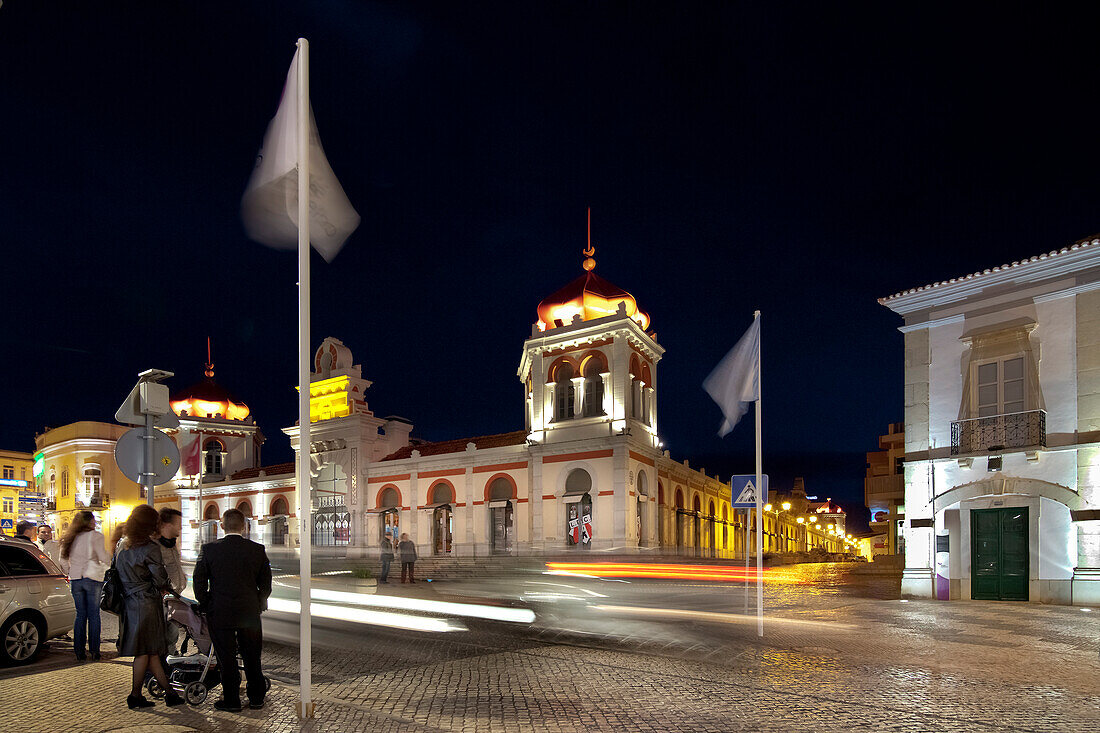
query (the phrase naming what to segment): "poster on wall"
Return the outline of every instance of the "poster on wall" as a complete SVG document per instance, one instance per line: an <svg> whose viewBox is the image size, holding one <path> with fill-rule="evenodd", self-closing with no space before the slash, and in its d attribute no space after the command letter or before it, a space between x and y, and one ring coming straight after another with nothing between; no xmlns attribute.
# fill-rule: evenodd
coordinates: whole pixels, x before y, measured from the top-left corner
<svg viewBox="0 0 1100 733"><path fill-rule="evenodd" d="M590 496L586 494L578 501L573 502L568 505L567 537L570 546L590 547L592 535L592 509Z"/></svg>

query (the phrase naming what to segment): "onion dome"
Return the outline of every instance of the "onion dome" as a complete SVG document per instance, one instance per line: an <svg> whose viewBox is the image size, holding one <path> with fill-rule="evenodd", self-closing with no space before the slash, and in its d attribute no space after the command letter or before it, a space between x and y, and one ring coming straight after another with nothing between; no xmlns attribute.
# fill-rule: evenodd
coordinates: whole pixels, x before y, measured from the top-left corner
<svg viewBox="0 0 1100 733"><path fill-rule="evenodd" d="M208 338L208 359L204 366L205 380L186 389L175 392L170 398L171 409L180 417L218 418L232 420L244 420L249 416L250 410L244 403L238 400L214 381L214 366L210 354L210 342Z"/></svg>
<svg viewBox="0 0 1100 733"><path fill-rule="evenodd" d="M218 417L231 420L244 420L249 416L250 410L245 404L235 398L210 377L190 387L175 393L170 398L171 407L178 416L210 418Z"/></svg>
<svg viewBox="0 0 1100 733"><path fill-rule="evenodd" d="M650 322L648 314L640 310L634 297L629 293L594 273L596 263L593 257L595 251L589 235L589 245L584 251L586 258L582 263L585 273L545 299L538 306L538 329L544 331L570 324L577 315L583 320L591 320L616 314L621 306L625 307L626 314L640 325L643 330L648 329Z"/></svg>

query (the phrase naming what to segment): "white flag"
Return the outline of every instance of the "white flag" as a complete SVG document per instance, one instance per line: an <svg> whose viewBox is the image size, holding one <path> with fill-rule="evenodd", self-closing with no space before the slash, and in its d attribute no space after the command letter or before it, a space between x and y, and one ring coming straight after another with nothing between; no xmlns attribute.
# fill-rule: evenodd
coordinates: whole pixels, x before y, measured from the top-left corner
<svg viewBox="0 0 1100 733"><path fill-rule="evenodd" d="M242 200L242 218L246 231L252 239L278 249L295 249L298 244L297 114L299 52L295 52L279 107L267 130L260 155ZM308 125L310 152L310 238L312 246L330 263L359 223L360 218L347 198L324 154L310 105Z"/></svg>
<svg viewBox="0 0 1100 733"><path fill-rule="evenodd" d="M703 387L722 410L725 419L719 431L719 436L724 436L728 434L748 409L749 404L759 399L759 344L760 328L758 317L737 343L714 369L704 382Z"/></svg>

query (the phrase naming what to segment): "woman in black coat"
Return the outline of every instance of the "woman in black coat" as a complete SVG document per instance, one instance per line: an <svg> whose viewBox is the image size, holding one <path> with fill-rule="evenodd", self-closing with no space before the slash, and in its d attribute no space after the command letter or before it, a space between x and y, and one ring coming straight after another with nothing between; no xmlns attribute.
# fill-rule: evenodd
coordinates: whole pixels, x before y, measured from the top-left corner
<svg viewBox="0 0 1100 733"><path fill-rule="evenodd" d="M161 660L167 653L165 618L163 607L163 597L171 588L159 545L152 538L158 528L158 512L148 505L138 505L127 520L125 537L120 543L115 559L115 565L123 591L124 607L121 615L118 647L120 656L134 656L132 690L126 701L130 709L154 706L141 693L147 669L152 672L157 681L166 692L165 701L168 706L180 705L184 700L170 688Z"/></svg>

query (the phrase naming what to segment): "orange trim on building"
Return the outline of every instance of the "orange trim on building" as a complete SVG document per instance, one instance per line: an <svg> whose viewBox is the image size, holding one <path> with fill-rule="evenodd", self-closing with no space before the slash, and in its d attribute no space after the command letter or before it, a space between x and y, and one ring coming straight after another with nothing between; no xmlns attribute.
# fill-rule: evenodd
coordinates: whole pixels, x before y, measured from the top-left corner
<svg viewBox="0 0 1100 733"><path fill-rule="evenodd" d="M511 485L512 492L509 499L515 499L518 495L518 485L513 477L506 473L498 473L491 476L486 482L484 488L484 497L485 501L490 501L490 487L498 478L506 478Z"/></svg>
<svg viewBox="0 0 1100 733"><path fill-rule="evenodd" d="M633 497L635 496L635 492L632 490L628 492L629 496Z"/></svg>
<svg viewBox="0 0 1100 733"><path fill-rule="evenodd" d="M486 503L485 501L475 501L471 504L474 506L477 506L482 505Z"/></svg>
<svg viewBox="0 0 1100 733"><path fill-rule="evenodd" d="M453 483L446 479L439 479L432 482L429 486L426 495L428 503L434 503L432 500L432 495L436 487L442 485L447 486L450 490L450 499L445 503L454 503L457 498L457 492Z"/></svg>
<svg viewBox="0 0 1100 733"><path fill-rule="evenodd" d="M553 494L548 494L550 495L543 495L542 499L547 500L548 500L556 498L557 497Z"/></svg>
<svg viewBox="0 0 1100 733"><path fill-rule="evenodd" d="M607 490L603 491L599 491L598 496L604 496L613 495L615 491L611 490Z"/></svg>
<svg viewBox="0 0 1100 733"><path fill-rule="evenodd" d="M465 507L466 505L466 503L464 502L462 503L455 503L454 506L457 507Z"/></svg>
<svg viewBox="0 0 1100 733"><path fill-rule="evenodd" d="M402 502L402 498L401 490L396 485L388 484L383 486L377 491L375 501L375 509L392 509L397 507L382 507L380 504L380 500L381 496L386 489L391 488L397 492L398 498L398 506L400 506Z"/></svg>
<svg viewBox="0 0 1100 733"><path fill-rule="evenodd" d="M463 474L464 470L447 469L441 470L421 472L418 475L419 478L432 478L450 476L459 476Z"/></svg>
<svg viewBox="0 0 1100 733"><path fill-rule="evenodd" d="M504 471L522 469L527 469L529 464L525 461L521 462L517 462L473 467L473 473L480 473L498 471Z"/></svg>
<svg viewBox="0 0 1100 733"><path fill-rule="evenodd" d="M528 498L517 498L516 501L518 503L523 503L528 502Z"/></svg>
<svg viewBox="0 0 1100 733"><path fill-rule="evenodd" d="M405 474L400 474L387 476L371 477L368 478L368 484L391 482L392 481L401 481L410 479L411 474L407 473Z"/></svg>
<svg viewBox="0 0 1100 733"><path fill-rule="evenodd" d="M613 449L607 449L603 450L591 451L549 456L543 457L543 463L553 463L590 458L605 458L612 457L613 453Z"/></svg>
<svg viewBox="0 0 1100 733"><path fill-rule="evenodd" d="M650 466L655 468L655 461L648 457L634 451L630 449L629 456L633 459L639 462Z"/></svg>

